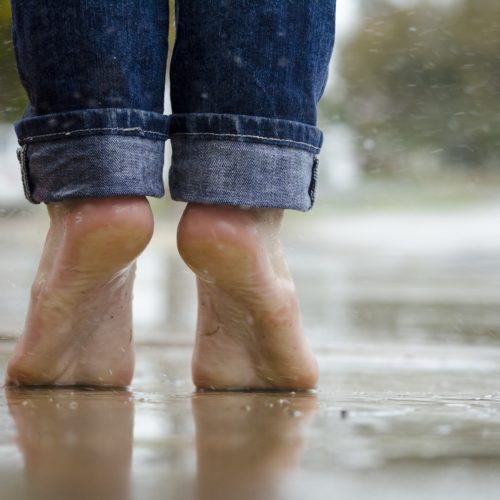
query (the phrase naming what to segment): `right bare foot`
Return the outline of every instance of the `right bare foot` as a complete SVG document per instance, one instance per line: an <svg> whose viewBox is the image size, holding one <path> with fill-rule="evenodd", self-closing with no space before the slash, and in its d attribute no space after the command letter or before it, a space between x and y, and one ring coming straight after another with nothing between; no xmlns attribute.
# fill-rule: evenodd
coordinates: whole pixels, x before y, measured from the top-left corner
<svg viewBox="0 0 500 500"><path fill-rule="evenodd" d="M226 390L237 389L310 389L315 387L317 380L317 364L302 329L298 301L293 282L282 251L279 234L283 211L276 209L257 209L245 210L238 207L188 204L178 227L178 245L181 256L197 276L199 308L195 348L193 358L193 381L198 388Z"/></svg>
<svg viewBox="0 0 500 500"><path fill-rule="evenodd" d="M115 198L76 200L49 204L50 226L37 275L32 286L29 310L24 332L17 344L8 364L6 382L11 385L75 385L124 386L130 383L133 374L134 356L132 340L132 326L131 307L136 258L146 246L152 236L153 219L149 203L142 197L119 197Z"/></svg>

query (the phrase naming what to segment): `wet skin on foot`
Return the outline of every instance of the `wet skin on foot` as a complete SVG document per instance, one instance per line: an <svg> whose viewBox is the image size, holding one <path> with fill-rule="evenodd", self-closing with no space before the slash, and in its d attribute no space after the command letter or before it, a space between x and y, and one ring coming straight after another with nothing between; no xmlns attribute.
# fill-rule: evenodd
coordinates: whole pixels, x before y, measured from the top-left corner
<svg viewBox="0 0 500 500"><path fill-rule="evenodd" d="M294 285L284 257L279 234L284 211L276 209L257 209L245 210L237 207L188 204L178 227L178 246L181 256L197 276L198 300L198 320L192 366L193 383L199 388L223 390L304 389L314 388L317 382L317 364L302 328L298 301Z"/></svg>
<svg viewBox="0 0 500 500"><path fill-rule="evenodd" d="M37 274L32 287L30 304L25 329L9 361L6 382L12 385L71 385L126 386L131 382L134 366L131 305L136 258L148 244L153 232L153 216L146 198L120 198L79 200L49 204L50 226ZM298 300L278 236L284 211L275 209L243 209L231 207L188 204L178 226L178 246L180 254L197 277L199 307L195 346L192 363L193 382L197 388L224 390L311 389L317 384L317 364L302 329Z"/></svg>
<svg viewBox="0 0 500 500"><path fill-rule="evenodd" d="M37 274L32 286L30 303L24 331L8 363L6 381L9 385L74 385L125 386L131 382L134 366L134 356L132 340L132 289L135 271L135 260L150 240L153 230L153 216L146 198L116 198L79 200L49 204L50 225Z"/></svg>

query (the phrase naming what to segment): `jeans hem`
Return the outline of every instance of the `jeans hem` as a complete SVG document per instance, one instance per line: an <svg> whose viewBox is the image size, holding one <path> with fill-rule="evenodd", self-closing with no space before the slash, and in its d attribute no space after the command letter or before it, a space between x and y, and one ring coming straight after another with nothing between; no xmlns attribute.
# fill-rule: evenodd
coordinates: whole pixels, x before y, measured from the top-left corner
<svg viewBox="0 0 500 500"><path fill-rule="evenodd" d="M311 151L286 145L212 138L181 135L172 135L172 161L169 173L169 186L172 199L177 201L229 205L252 208L279 208L306 211L310 210L314 203L318 163L318 157Z"/></svg>
<svg viewBox="0 0 500 500"><path fill-rule="evenodd" d="M29 107L23 118L14 124L16 134L20 145L31 143L42 142L74 137L94 135L120 135L135 136L165 141L168 137L169 117L159 113L136 109L120 108L100 108L79 110L41 115L34 115Z"/></svg>
<svg viewBox="0 0 500 500"><path fill-rule="evenodd" d="M88 109L41 115L34 115L31 108L27 108L23 118L14 124L20 147L18 153L25 196L31 203L53 202L76 198L118 196L149 196L160 197L165 194L162 177L165 141L168 137L169 117L159 113L127 108L110 108Z"/></svg>
<svg viewBox="0 0 500 500"><path fill-rule="evenodd" d="M315 153L319 153L322 143L322 131L315 126L309 124L276 118L231 114L199 113L187 113L185 114L174 114L170 116L170 123L169 132L170 138L182 137L205 140L229 140L243 142L263 143L280 146L287 146Z"/></svg>
<svg viewBox="0 0 500 500"><path fill-rule="evenodd" d="M21 174L25 197L32 203L46 203L78 198L123 196L146 196L161 197L165 194L162 176L165 142L144 137L116 135L89 135L89 136L58 139L45 142L25 143L18 150L18 157L21 167Z"/></svg>

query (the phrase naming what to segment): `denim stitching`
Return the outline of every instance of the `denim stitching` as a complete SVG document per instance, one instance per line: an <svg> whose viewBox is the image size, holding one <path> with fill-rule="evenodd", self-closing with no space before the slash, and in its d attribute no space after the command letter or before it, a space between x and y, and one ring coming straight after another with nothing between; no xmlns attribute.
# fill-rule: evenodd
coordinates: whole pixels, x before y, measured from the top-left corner
<svg viewBox="0 0 500 500"><path fill-rule="evenodd" d="M318 151L321 150L315 146L308 143L286 139L258 136L254 135L236 134L219 133L201 132L179 132L171 134L171 136L182 135L205 135L223 137L235 137L252 138L271 141L275 141L284 142L303 145L310 147Z"/></svg>
<svg viewBox="0 0 500 500"><path fill-rule="evenodd" d="M39 202L35 201L32 196L29 178L28 165L27 149L28 145L24 145L16 150L17 155L21 168L21 174L23 189L26 199L30 202L34 204L39 204Z"/></svg>
<svg viewBox="0 0 500 500"><path fill-rule="evenodd" d="M51 133L25 137L22 141L28 141L39 138L54 137L65 137L70 136L75 133L84 132L110 131L135 132L157 135L163 137L167 137L167 134L152 131L148 131L138 127L134 128L99 128L79 129L66 132ZM170 135L172 136L185 135L185 136L200 135L223 137L232 137L253 138L261 140L284 142L307 146L319 152L320 148L308 143L286 139L268 137L245 134L212 133L206 132L193 133L185 132L178 132Z"/></svg>
<svg viewBox="0 0 500 500"><path fill-rule="evenodd" d="M158 135L163 137L167 137L167 134L142 129L139 127L135 127L131 128L100 128L78 129L66 132L62 132L30 136L29 136L21 140L26 141L38 138L47 137L60 137L69 136L75 133L84 132L109 131L139 132L146 134L151 134Z"/></svg>
<svg viewBox="0 0 500 500"><path fill-rule="evenodd" d="M315 202L315 195L318 178L318 174L319 160L318 156L315 156L313 162L311 180L310 185L308 191L311 203L309 208L312 208Z"/></svg>

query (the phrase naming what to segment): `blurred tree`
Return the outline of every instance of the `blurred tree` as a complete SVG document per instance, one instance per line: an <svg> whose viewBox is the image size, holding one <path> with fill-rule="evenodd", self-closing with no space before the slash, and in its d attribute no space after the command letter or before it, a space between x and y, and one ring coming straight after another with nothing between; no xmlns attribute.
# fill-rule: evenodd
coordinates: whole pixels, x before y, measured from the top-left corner
<svg viewBox="0 0 500 500"><path fill-rule="evenodd" d="M19 80L16 67L13 47L11 37L11 13L9 0L0 0L0 122L10 122L20 117L25 106L27 98Z"/></svg>
<svg viewBox="0 0 500 500"><path fill-rule="evenodd" d="M405 158L414 153L439 160L440 164L462 165L476 168L494 165L500 146L500 2L496 0L459 0L440 7L432 2L422 0L411 8L397 8L384 0L363 0L364 17L360 29L338 54L340 72L346 84L341 103L327 105L325 109L336 110L359 134L361 156L367 169L398 169L405 166Z"/></svg>

